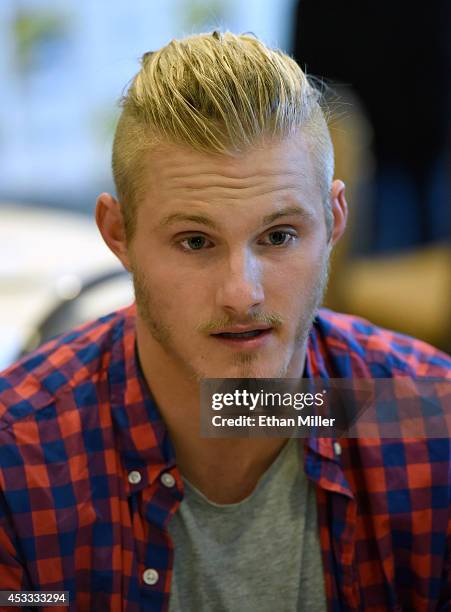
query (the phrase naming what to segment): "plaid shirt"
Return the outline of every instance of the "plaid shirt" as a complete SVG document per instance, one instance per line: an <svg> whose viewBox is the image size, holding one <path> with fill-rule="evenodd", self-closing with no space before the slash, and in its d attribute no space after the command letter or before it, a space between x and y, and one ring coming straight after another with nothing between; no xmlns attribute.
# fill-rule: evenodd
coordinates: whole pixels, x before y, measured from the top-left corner
<svg viewBox="0 0 451 612"><path fill-rule="evenodd" d="M183 485L167 430L147 389L135 355L135 311L133 305L55 339L10 368L0 379L0 589L19 590L70 591L70 611L168 610L173 561L173 547L166 527L183 499ZM451 610L450 515L450 439L343 439L340 455L329 438L305 440L305 473L317 486L318 516L328 610ZM321 310L309 336L306 375L324 377L451 377L449 358L422 342L372 326L362 319Z"/></svg>

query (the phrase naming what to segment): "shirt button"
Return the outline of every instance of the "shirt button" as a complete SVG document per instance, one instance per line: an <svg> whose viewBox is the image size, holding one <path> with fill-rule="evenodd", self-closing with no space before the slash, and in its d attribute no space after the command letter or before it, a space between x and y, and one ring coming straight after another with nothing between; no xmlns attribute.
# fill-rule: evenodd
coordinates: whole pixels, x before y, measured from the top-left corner
<svg viewBox="0 0 451 612"><path fill-rule="evenodd" d="M161 479L162 484L167 487L170 488L174 486L176 481L175 480L175 479L171 474L166 472L162 474Z"/></svg>
<svg viewBox="0 0 451 612"><path fill-rule="evenodd" d="M135 471L131 471L128 475L128 479L129 483L134 484L138 484L141 480L141 474L137 471L133 470Z"/></svg>
<svg viewBox="0 0 451 612"><path fill-rule="evenodd" d="M154 569L149 568L151 569L146 569L143 573L143 578L144 582L148 585L154 585L158 582L159 578L159 576L158 572Z"/></svg>
<svg viewBox="0 0 451 612"><path fill-rule="evenodd" d="M340 456L342 452L342 448L340 444L341 443L335 442L334 441L333 446L334 452L336 456Z"/></svg>

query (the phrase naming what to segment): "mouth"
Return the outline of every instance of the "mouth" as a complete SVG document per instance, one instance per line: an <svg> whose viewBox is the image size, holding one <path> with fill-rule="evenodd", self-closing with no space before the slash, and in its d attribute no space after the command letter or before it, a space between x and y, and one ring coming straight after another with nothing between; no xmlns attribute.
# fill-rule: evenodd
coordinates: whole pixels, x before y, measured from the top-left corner
<svg viewBox="0 0 451 612"><path fill-rule="evenodd" d="M230 331L211 334L211 337L225 344L239 348L257 348L262 346L272 334L274 328L265 328L263 329L254 329L243 331L230 332Z"/></svg>

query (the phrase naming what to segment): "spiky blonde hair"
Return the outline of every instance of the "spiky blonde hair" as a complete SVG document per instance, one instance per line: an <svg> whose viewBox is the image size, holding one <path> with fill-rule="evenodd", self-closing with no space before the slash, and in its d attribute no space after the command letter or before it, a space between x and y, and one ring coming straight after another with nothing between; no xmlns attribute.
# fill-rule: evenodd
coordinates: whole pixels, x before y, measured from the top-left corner
<svg viewBox="0 0 451 612"><path fill-rule="evenodd" d="M296 62L282 51L269 48L251 34L236 35L230 32L220 33L216 31L172 41L158 51L145 53L141 60L142 66L121 101L122 111L116 130L113 147L112 166L117 195L121 204L128 240L134 235L136 219L136 207L145 194L146 152L159 144L169 143L189 146L198 151L231 155L240 154L269 140L281 140L296 133L301 129L307 138L323 197L328 232L332 225L329 197L333 174L333 150L326 120L320 104L320 95Z"/></svg>

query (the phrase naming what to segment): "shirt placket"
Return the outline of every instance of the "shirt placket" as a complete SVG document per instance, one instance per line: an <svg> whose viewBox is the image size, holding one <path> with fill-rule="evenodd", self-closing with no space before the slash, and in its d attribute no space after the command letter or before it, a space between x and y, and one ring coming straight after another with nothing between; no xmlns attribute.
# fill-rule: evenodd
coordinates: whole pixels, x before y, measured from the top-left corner
<svg viewBox="0 0 451 612"><path fill-rule="evenodd" d="M141 543L135 548L136 558L137 579L139 586L140 609L165 612L168 608L174 557L173 545L166 527L172 515L176 512L183 497L183 484L176 466L165 466L157 476L150 477L145 468L130 470L128 476L128 480L130 484L130 496L134 498L130 506L135 509L132 518L135 540ZM142 543L143 534L146 542Z"/></svg>
<svg viewBox="0 0 451 612"><path fill-rule="evenodd" d="M342 446L337 442L330 442L331 453L327 456L317 450L325 445L313 444L314 450L307 445L305 468L307 477L314 481L317 486L317 501L319 530L325 576L325 584L329 610L335 612L360 610L360 598L355 568L355 530L357 506L351 490L347 487L339 461Z"/></svg>

